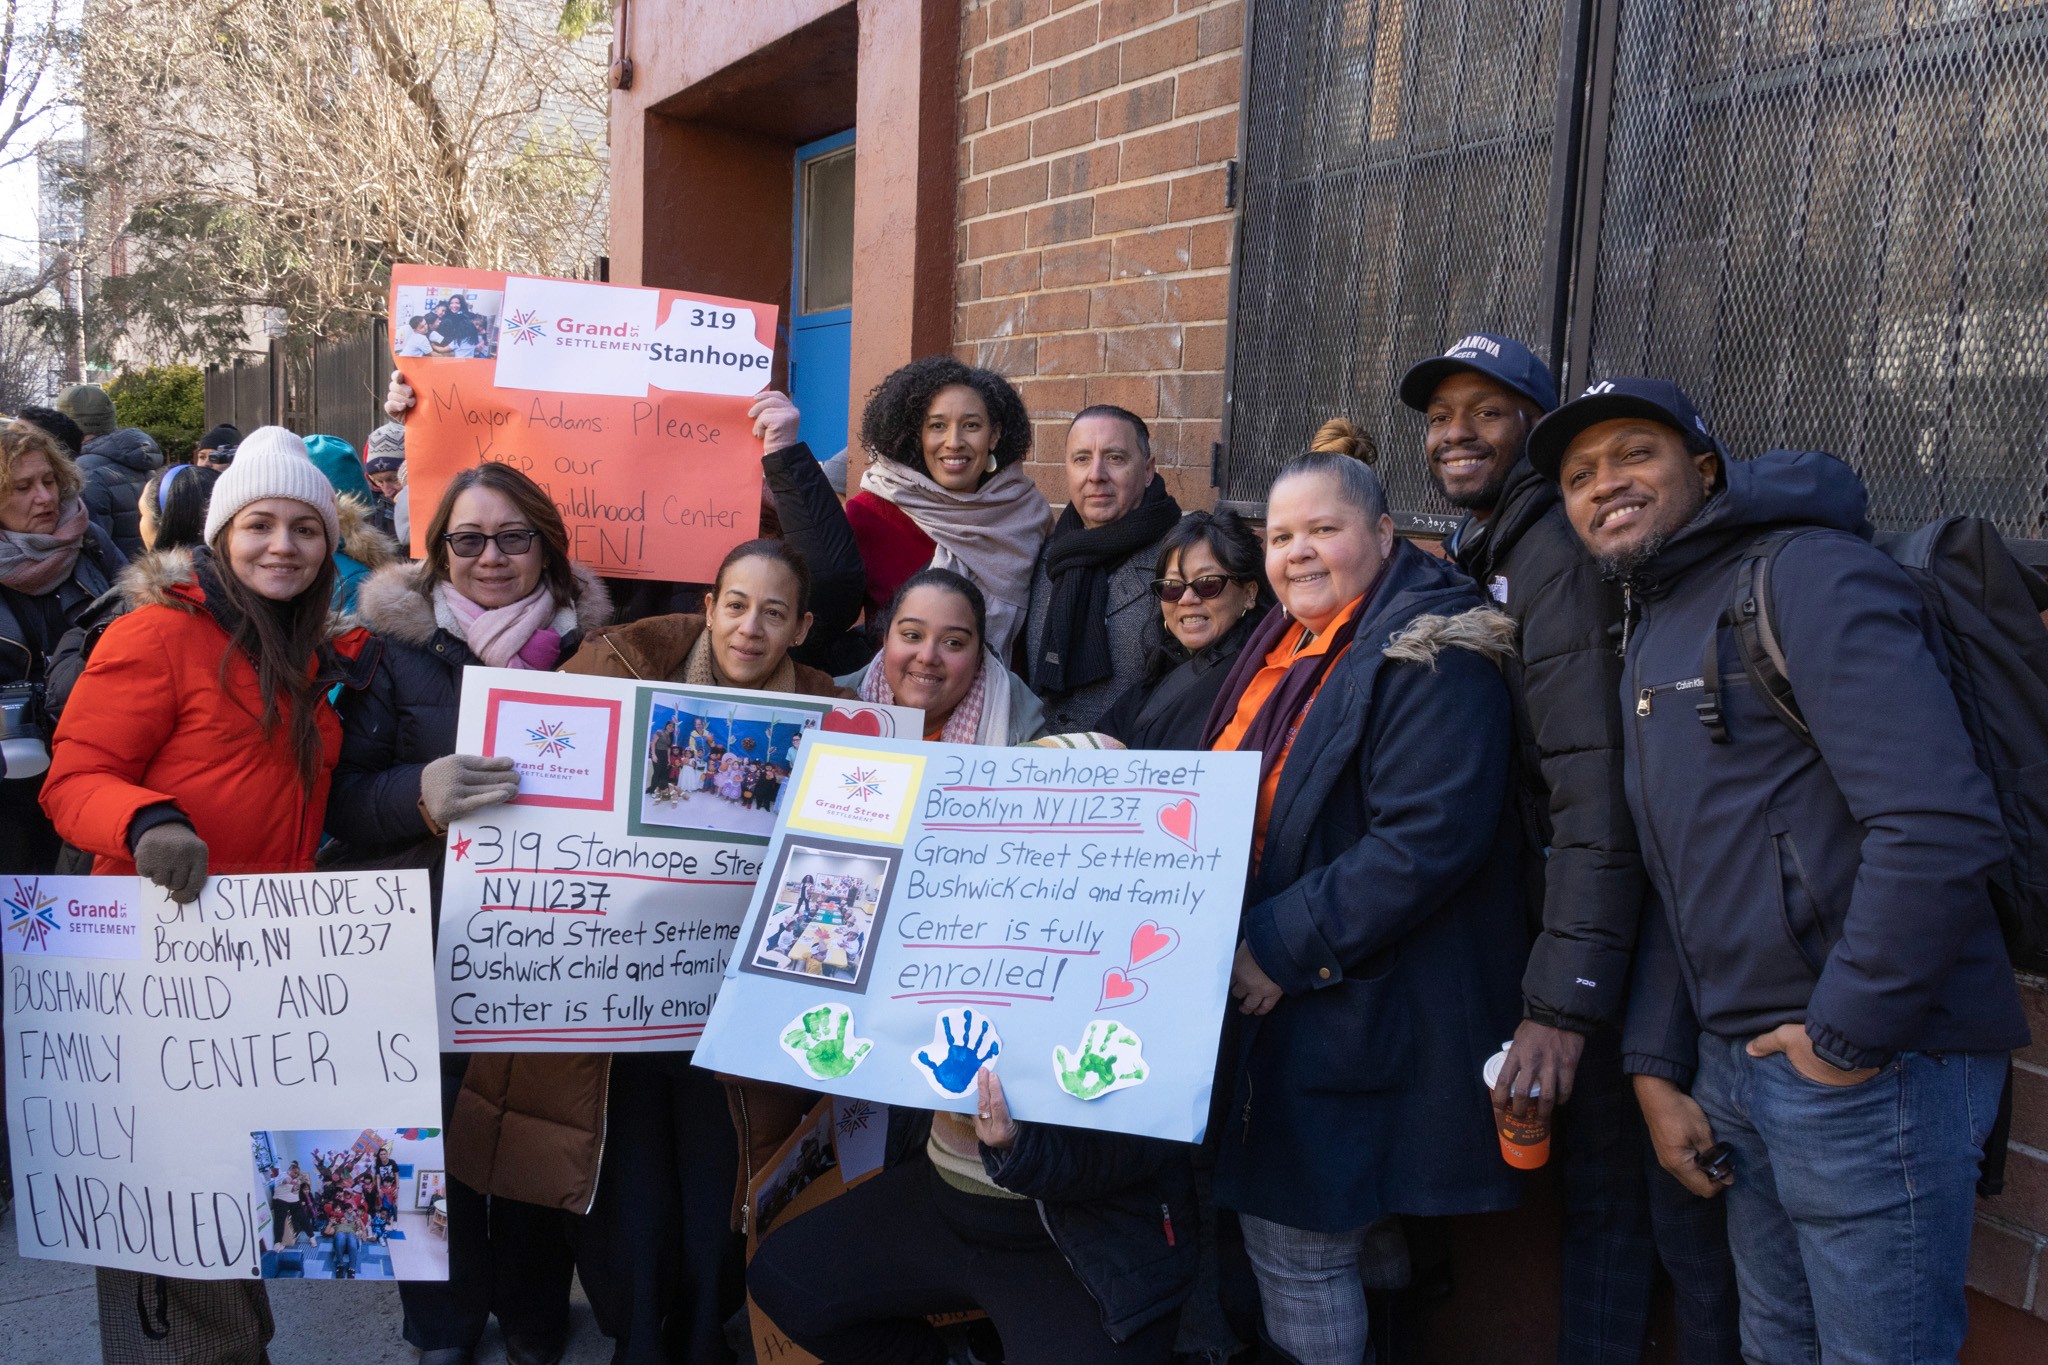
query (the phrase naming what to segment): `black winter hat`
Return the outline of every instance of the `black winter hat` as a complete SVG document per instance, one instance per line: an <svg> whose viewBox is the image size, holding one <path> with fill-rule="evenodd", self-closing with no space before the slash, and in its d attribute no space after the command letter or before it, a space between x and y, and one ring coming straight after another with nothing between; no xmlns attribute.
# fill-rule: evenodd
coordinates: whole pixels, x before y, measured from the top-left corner
<svg viewBox="0 0 2048 1365"><path fill-rule="evenodd" d="M209 450L238 447L242 439L242 434L234 425L223 423L209 430L196 444L195 450Z"/></svg>
<svg viewBox="0 0 2048 1365"><path fill-rule="evenodd" d="M82 428L68 416L53 408L38 406L25 406L18 411L16 419L41 429L66 448L74 459L79 455L86 438Z"/></svg>

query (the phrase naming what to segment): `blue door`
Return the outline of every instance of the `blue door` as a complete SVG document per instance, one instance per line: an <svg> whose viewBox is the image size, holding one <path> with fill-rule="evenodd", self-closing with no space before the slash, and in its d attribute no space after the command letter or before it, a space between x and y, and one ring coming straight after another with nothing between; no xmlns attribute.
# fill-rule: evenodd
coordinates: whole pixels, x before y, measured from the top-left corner
<svg viewBox="0 0 2048 1365"><path fill-rule="evenodd" d="M853 129L800 147L795 156L795 209L793 229L793 289L789 348L790 394L802 414L802 434L819 460L826 460L848 446L848 432L854 184L854 133Z"/></svg>

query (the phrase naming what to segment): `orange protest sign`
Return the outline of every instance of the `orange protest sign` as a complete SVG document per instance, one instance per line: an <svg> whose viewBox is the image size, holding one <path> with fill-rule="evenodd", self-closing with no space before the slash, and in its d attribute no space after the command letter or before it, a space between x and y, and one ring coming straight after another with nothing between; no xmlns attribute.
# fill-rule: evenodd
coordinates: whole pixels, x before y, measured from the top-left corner
<svg viewBox="0 0 2048 1365"><path fill-rule="evenodd" d="M745 414L769 379L779 313L776 306L682 292L424 266L398 266L393 271L390 332L396 364L416 393L416 405L405 421L413 555L425 555L424 534L448 482L461 470L490 460L517 467L547 491L567 523L572 558L604 576L707 582L729 548L758 534L762 451Z"/></svg>

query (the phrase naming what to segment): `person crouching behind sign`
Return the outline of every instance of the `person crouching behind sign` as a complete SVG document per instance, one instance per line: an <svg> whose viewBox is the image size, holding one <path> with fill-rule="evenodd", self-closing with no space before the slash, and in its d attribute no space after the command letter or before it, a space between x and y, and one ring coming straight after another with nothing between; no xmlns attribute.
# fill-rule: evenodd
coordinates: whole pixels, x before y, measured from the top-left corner
<svg viewBox="0 0 2048 1365"><path fill-rule="evenodd" d="M1263 753L1254 827L1254 859L1230 989L1247 1021L1225 1056L1217 1094L1226 1097L1215 1185L1218 1206L1238 1211L1272 1343L1306 1365L1363 1360L1369 1350L1358 1258L1368 1224L1389 1213L1431 1216L1508 1209L1520 1199L1516 1175L1499 1157L1481 1066L1516 1023L1525 939L1516 887L1516 833L1505 810L1510 742L1509 699L1496 663L1513 640L1513 627L1456 568L1396 537L1379 480L1367 466L1344 454L1309 453L1283 468L1269 492L1265 569L1281 604L1244 647L1208 717L1204 748Z"/></svg>
<svg viewBox="0 0 2048 1365"><path fill-rule="evenodd" d="M757 1306L792 1342L835 1365L945 1365L948 1350L927 1315L981 1309L991 1319L1011 1365L1161 1362L1171 1359L1182 1306L1193 1290L1198 1252L1196 1197L1190 1147L1179 1143L1012 1120L996 1071L985 1065L977 1077L973 1115L890 1106L884 1171L832 1200L766 1231L747 1269L747 1283ZM1065 736L1036 742L1074 748L1080 737Z"/></svg>
<svg viewBox="0 0 2048 1365"><path fill-rule="evenodd" d="M387 564L370 575L357 591L357 617L381 642L376 665L362 691L345 694L338 705L344 736L325 825L339 846L331 866L428 868L437 926L443 856L449 827L517 792L512 760L456 753L463 669L471 664L550 672L609 617L610 603L600 579L570 561L564 522L544 490L509 465L485 463L455 475L427 527L425 560ZM544 1358L567 1331L567 1273L547 1273L569 1258L559 1213L511 1195L489 1203L456 1165L469 1118L454 1111L470 1055L444 1052L439 1063L452 1178L447 1181L449 1279L400 1282L405 1337L429 1365L465 1365L495 1308L507 1342L523 1357Z"/></svg>
<svg viewBox="0 0 2048 1365"><path fill-rule="evenodd" d="M915 707L924 711L924 739L951 743L1007 745L1037 738L1044 727L1044 707L1026 684L1000 661L988 645L985 597L972 581L947 569L925 569L909 577L898 589L881 619L881 652L864 668L836 679L869 702Z"/></svg>
<svg viewBox="0 0 2048 1365"><path fill-rule="evenodd" d="M206 547L153 554L132 565L118 580L131 609L106 629L71 694L55 736L43 804L63 839L93 855L96 875L142 875L182 903L197 899L210 874L311 872L342 729L325 695L337 681L352 684L369 636L359 628L331 637L328 607L338 529L333 492L293 433L271 426L254 432L215 486L206 517ZM106 1362L204 1361L209 1365L261 1361L273 1326L262 1281L194 1281L103 1269L97 1272L102 1351Z"/></svg>
<svg viewBox="0 0 2048 1365"><path fill-rule="evenodd" d="M691 1067L688 1052L623 1054L480 1054L473 1056L447 1143L450 1173L489 1193L588 1215L569 1220L577 1266L601 1330L616 1341L618 1361L663 1360L664 1330L677 1359L707 1363L730 1359L722 1325L742 1304L741 1244L732 1230L743 1153L749 1169L780 1146L815 1098L798 1091L750 1082L735 1086L730 1105L717 1077ZM563 672L842 698L854 695L788 655L809 628L808 573L801 555L780 541L752 540L733 549L721 565L702 614L658 616L593 632L563 667Z"/></svg>

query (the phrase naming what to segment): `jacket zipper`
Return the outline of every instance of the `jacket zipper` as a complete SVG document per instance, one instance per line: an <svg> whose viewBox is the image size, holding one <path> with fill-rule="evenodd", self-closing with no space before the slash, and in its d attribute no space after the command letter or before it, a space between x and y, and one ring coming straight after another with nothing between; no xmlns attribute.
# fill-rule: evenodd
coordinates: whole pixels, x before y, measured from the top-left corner
<svg viewBox="0 0 2048 1365"><path fill-rule="evenodd" d="M1068 1266L1076 1281L1096 1304L1099 1317L1106 1318L1106 1309L1087 1282L1081 1275L1054 1232L1047 1215L1044 1201L1033 1200L1034 1207L1050 1241ZM1105 1333L1111 1335L1113 1340L1121 1343L1125 1338L1116 1337L1109 1329L1105 1321L1104 1327Z"/></svg>
<svg viewBox="0 0 2048 1365"><path fill-rule="evenodd" d="M742 1196L740 1208L741 1227L743 1232L749 1232L751 1215L750 1205L752 1184L754 1176L752 1159L751 1122L743 1086L733 1086L732 1093L740 1112L740 1130L739 1134L742 1162Z"/></svg>
<svg viewBox="0 0 2048 1365"><path fill-rule="evenodd" d="M1703 679L1685 679L1638 689L1635 716L1645 718L1653 715L1653 701L1661 694L1681 689L1692 690L1700 688L1703 684Z"/></svg>
<svg viewBox="0 0 2048 1365"><path fill-rule="evenodd" d="M1653 862L1665 874L1664 884L1672 887L1672 895L1666 909L1671 921L1671 935L1674 953L1679 963L1684 983L1693 1000L1698 1001L1697 975L1688 955L1678 927L1681 907L1678 901L1678 889L1669 876L1669 868L1654 826L1642 831L1646 866ZM1631 794L1641 804L1641 785L1647 752L1640 721L1650 715L1650 695L1673 684L1650 688L1639 688L1634 724L1638 753L1646 756L1636 764L1637 773ZM1625 584L1624 637L1628 634L1629 611L1633 608L1627 603L1627 588ZM1640 666L1631 669L1631 681L1639 683Z"/></svg>
<svg viewBox="0 0 2048 1365"><path fill-rule="evenodd" d="M607 1054L600 1099L600 1118L597 1169L598 1174L593 1177L591 1197L584 1213L587 1217L594 1208L599 1181L601 1177L602 1160L608 1135L608 1113L609 1083L612 1058Z"/></svg>

